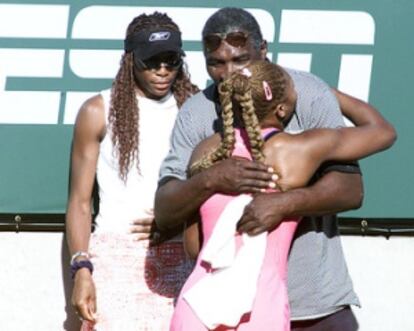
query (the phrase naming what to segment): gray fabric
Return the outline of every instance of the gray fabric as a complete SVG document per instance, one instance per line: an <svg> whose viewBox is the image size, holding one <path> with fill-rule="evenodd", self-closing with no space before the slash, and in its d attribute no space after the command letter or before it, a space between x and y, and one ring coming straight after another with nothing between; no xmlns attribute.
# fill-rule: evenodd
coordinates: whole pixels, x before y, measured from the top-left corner
<svg viewBox="0 0 414 331"><path fill-rule="evenodd" d="M345 305L359 305L358 299L353 290L352 283L348 273L341 246L336 218L332 215L321 218L303 219L298 228L289 258L288 285L292 319L305 319L330 313ZM171 150L161 166L160 175L160 184L168 177L174 177L182 180L186 179L186 168L193 149L200 141L216 132L220 126L214 86L210 86L187 101L179 112L171 138ZM287 69L294 82L298 97L296 110L292 118L286 127L286 131L297 132L313 128L324 127L336 128L344 125L337 100L326 84L314 75L308 73Z"/></svg>

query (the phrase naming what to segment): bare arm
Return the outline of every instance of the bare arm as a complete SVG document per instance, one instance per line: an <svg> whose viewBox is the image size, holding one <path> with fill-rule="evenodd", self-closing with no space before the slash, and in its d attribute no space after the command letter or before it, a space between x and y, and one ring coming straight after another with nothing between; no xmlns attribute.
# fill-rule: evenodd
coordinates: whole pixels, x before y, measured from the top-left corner
<svg viewBox="0 0 414 331"><path fill-rule="evenodd" d="M295 216L319 216L359 208L362 203L363 195L362 177L358 174L350 174L333 171L326 174L314 184L308 187L293 189L282 194L257 195L250 205L246 207L245 212L238 225L239 231L251 234L257 234L275 228L284 217ZM364 126L369 133L384 131L385 137L376 142L375 146L368 146L370 141L361 142L371 148L369 152L362 150L366 154L377 152L390 146L395 139L395 131L371 105L335 90L342 112L358 126Z"/></svg>
<svg viewBox="0 0 414 331"><path fill-rule="evenodd" d="M338 129L327 129L321 128L309 130L296 135L281 133L275 136L266 143L264 152L268 163L272 165L279 175L278 186L284 191L291 189L305 186L322 162L329 161L351 161L360 159L387 148L395 141L396 135L393 128L373 106L337 91L337 95L341 101L342 111L355 123L356 127L346 127Z"/></svg>
<svg viewBox="0 0 414 331"><path fill-rule="evenodd" d="M343 159L348 158L359 159L386 149L393 145L397 137L397 133L392 125L384 119L382 115L372 106L362 101L337 90L333 90L341 106L341 112L357 126L354 128L345 128L340 130L339 142L347 142L347 145L339 144L338 149L336 154L329 156L332 159L343 157ZM348 147L356 148L353 152L348 148ZM349 154L354 153L354 155Z"/></svg>
<svg viewBox="0 0 414 331"><path fill-rule="evenodd" d="M186 222L184 233L183 237L184 249L186 253L189 258L195 260L197 257L201 248L202 242L202 236L200 227L201 225L200 219L198 215L193 222Z"/></svg>
<svg viewBox="0 0 414 331"><path fill-rule="evenodd" d="M85 103L80 110L75 125L71 159L71 178L69 198L66 217L66 231L69 250L71 255L78 251L88 251L89 241L91 229L91 199L99 150L99 145L105 131L105 125L104 110L102 100L100 96L96 96ZM96 310L95 291L92 279L88 269L82 268L75 274L75 283L72 298L72 303L83 318L91 321L95 320L93 315Z"/></svg>
<svg viewBox="0 0 414 331"><path fill-rule="evenodd" d="M66 217L66 226L67 238L70 254L80 251L87 251L88 247L91 227L91 199L99 150L99 144L105 129L102 99L95 97L86 102L80 110L75 124L71 160L71 177L69 198Z"/></svg>

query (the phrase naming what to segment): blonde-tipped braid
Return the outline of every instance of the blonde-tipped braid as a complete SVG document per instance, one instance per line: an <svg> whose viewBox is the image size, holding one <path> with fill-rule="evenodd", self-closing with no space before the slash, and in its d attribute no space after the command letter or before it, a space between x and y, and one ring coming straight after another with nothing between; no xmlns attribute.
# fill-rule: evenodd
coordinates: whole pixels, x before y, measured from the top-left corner
<svg viewBox="0 0 414 331"><path fill-rule="evenodd" d="M248 68L241 72L235 72L227 79L219 85L219 92L222 109L223 129L223 133L222 142L216 150L205 156L199 161L193 164L190 168L190 175L203 170L209 167L218 161L230 157L234 147L235 140L233 123L234 119L233 106L233 102L237 102L240 105L242 118L249 140L251 154L254 160L260 162L264 162L264 156L262 151L264 144L259 123L264 118L274 109L276 105L284 101L286 97L286 91L288 84L288 76L281 67L272 63L264 61L257 61L252 63ZM266 96L263 81L270 87L270 91L271 97Z"/></svg>
<svg viewBox="0 0 414 331"><path fill-rule="evenodd" d="M249 140L252 156L255 161L264 162L264 156L261 150L263 149L264 142L261 136L261 130L254 105L252 94L252 87L251 80L243 74L238 73L233 75L234 97L239 103L241 107L241 113L245 127Z"/></svg>
<svg viewBox="0 0 414 331"><path fill-rule="evenodd" d="M239 103L242 110L242 117L249 140L253 159L260 162L264 162L264 156L261 150L264 144L261 134L259 122L255 112L249 80L247 77L239 73L233 73L231 77L220 84L218 89L222 108L223 130L223 135L222 140L218 148L211 153L205 156L199 161L194 163L190 166L189 175L191 176L211 166L216 162L230 157L234 149L235 139L234 127L233 96Z"/></svg>
<svg viewBox="0 0 414 331"><path fill-rule="evenodd" d="M233 128L234 119L234 115L232 107L232 95L233 93L231 81L225 81L219 85L219 94L222 107L223 133L222 141L216 150L203 157L198 161L192 164L189 169L189 176L192 176L199 172L212 166L216 162L230 157L234 147L235 141L234 126Z"/></svg>
<svg viewBox="0 0 414 331"><path fill-rule="evenodd" d="M245 129L247 133L249 140L251 152L252 156L254 160L260 162L264 162L264 155L262 149L264 145L264 141L262 137L261 132L260 126L255 112L253 104L251 97L250 100L246 102L241 103L243 120L245 125Z"/></svg>

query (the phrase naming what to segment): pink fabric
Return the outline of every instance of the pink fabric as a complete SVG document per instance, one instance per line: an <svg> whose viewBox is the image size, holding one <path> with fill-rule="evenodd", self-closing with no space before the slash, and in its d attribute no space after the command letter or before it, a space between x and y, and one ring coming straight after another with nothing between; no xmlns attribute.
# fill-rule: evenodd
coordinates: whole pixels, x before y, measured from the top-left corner
<svg viewBox="0 0 414 331"><path fill-rule="evenodd" d="M297 226L297 219L285 219L277 228L268 234L266 252L258 283L257 293L252 312L244 315L236 329L223 326L215 329L219 331L229 330L248 331L286 331L290 330L290 315L288 302L286 278L287 274L287 258L293 236ZM203 325L181 295L200 279L209 272L209 266L198 259L194 270L184 285L176 306L170 327L170 331L204 331L208 329ZM215 194L203 204L200 210L204 240L204 245L208 240L219 216L227 204L234 197L227 195ZM237 131L234 155L251 158L245 143L240 143L246 139ZM215 303L205 303L213 305Z"/></svg>
<svg viewBox="0 0 414 331"><path fill-rule="evenodd" d="M173 312L174 301L192 268L192 263L186 259L181 241L167 242L156 247L148 247L148 241L136 241L133 236L126 234L109 234L93 234L90 241L90 251L95 270L93 276L95 282L97 297L98 323L93 327L84 323L82 331L96 330L101 331L159 331L168 330L169 323Z"/></svg>

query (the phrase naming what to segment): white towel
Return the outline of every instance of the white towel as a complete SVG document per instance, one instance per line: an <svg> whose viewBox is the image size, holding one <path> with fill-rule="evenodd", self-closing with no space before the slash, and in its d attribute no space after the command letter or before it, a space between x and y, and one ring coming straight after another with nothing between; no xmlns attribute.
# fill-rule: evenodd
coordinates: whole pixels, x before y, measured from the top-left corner
<svg viewBox="0 0 414 331"><path fill-rule="evenodd" d="M210 330L222 325L233 327L238 325L242 316L252 310L257 288L257 283L265 254L267 239L267 232L251 237L246 234L242 235L243 243L236 255L236 245L235 241L236 225L243 213L245 206L252 200L252 196L243 194L237 197L228 203L217 221L210 238L202 252L201 259L209 263L213 267L213 272L209 273L182 295L205 326Z"/></svg>

